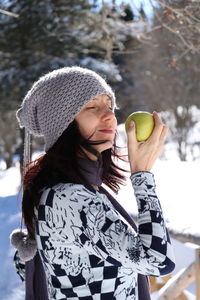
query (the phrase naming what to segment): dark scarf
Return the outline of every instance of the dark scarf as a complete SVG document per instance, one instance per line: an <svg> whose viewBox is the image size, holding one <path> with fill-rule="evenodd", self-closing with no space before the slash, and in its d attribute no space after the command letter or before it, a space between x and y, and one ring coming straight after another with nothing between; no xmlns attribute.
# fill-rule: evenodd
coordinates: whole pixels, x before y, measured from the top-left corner
<svg viewBox="0 0 200 300"><path fill-rule="evenodd" d="M79 157L77 161L78 161L79 169L81 173L87 180L90 184L94 184L98 186L101 186L102 182L103 167L103 163L101 157L97 160L96 161L88 159L88 158Z"/></svg>
<svg viewBox="0 0 200 300"><path fill-rule="evenodd" d="M34 258L26 263L26 287L25 285L26 293L26 300L48 300L47 288L45 274L41 260L38 251ZM126 220L137 232L137 228L133 220L130 216L124 209L116 200L113 196L108 193L108 191L101 187L102 181L102 177L103 169L102 162L101 158L96 161L92 161L86 158L79 158L78 161L80 168L81 173L85 176L90 184L96 184L99 188L99 192L106 194L109 199L115 208ZM149 284L147 276L142 275L138 273L138 288L139 300L150 300ZM87 186L88 188L93 190L92 186Z"/></svg>

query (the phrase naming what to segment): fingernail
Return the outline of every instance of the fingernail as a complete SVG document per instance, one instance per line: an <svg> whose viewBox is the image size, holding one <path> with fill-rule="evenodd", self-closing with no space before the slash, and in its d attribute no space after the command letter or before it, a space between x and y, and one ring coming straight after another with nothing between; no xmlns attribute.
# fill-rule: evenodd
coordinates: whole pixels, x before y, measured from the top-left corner
<svg viewBox="0 0 200 300"><path fill-rule="evenodd" d="M129 126L130 127L134 127L134 121L130 121Z"/></svg>

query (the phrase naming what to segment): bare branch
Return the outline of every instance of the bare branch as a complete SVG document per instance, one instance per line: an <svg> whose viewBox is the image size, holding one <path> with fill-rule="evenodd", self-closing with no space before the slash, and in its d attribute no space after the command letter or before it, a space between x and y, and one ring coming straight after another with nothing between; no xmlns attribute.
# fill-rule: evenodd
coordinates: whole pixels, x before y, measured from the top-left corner
<svg viewBox="0 0 200 300"><path fill-rule="evenodd" d="M10 16L17 18L19 17L19 15L14 13L10 12L0 9L0 13Z"/></svg>
<svg viewBox="0 0 200 300"><path fill-rule="evenodd" d="M190 50L188 51L200 52L200 49L194 46L194 44L188 42L183 36L178 29L173 29L173 28L169 26L165 23L163 21L157 12L155 8L154 11L156 17L163 27L169 31L177 36L181 41L184 45L185 46ZM158 0L155 0L159 3L176 13L178 13L180 14L180 10L179 12L177 12L177 10L168 5L164 4L162 1ZM152 0L150 0L152 7L154 7ZM187 27L188 29L188 26Z"/></svg>

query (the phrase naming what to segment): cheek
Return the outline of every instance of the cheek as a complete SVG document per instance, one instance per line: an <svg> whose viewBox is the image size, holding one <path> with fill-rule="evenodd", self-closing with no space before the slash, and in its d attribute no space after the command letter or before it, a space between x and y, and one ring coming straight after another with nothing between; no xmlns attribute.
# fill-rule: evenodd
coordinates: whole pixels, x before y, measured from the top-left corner
<svg viewBox="0 0 200 300"><path fill-rule="evenodd" d="M79 130L81 134L84 138L87 138L95 132L96 128L96 123L94 119L90 116L85 117L81 116L80 118L79 116L75 118L78 124Z"/></svg>
<svg viewBox="0 0 200 300"><path fill-rule="evenodd" d="M91 133L91 131L88 127L87 125L87 127L83 126L79 127L79 130L82 136L85 138L89 137Z"/></svg>

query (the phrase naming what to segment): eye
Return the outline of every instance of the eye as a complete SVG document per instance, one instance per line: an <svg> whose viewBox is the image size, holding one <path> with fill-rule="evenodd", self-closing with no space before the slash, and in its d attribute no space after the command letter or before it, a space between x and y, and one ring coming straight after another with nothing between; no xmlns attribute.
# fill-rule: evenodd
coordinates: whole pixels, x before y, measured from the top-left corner
<svg viewBox="0 0 200 300"><path fill-rule="evenodd" d="M93 106L89 107L86 108L88 109L95 109L95 107Z"/></svg>
<svg viewBox="0 0 200 300"><path fill-rule="evenodd" d="M108 107L109 109L110 110L113 112L114 112L114 108L111 106Z"/></svg>

